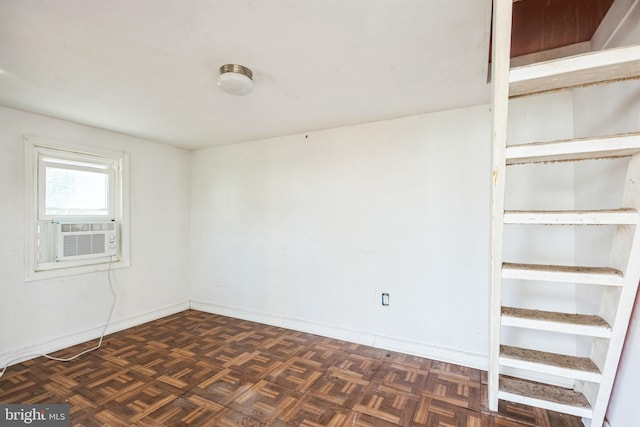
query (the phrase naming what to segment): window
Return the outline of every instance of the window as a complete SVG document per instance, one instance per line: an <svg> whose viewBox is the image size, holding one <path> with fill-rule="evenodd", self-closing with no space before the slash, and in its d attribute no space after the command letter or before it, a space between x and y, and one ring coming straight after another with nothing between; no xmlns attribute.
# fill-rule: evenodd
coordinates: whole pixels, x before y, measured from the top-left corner
<svg viewBox="0 0 640 427"><path fill-rule="evenodd" d="M27 207L28 215L34 219L27 222L27 246L26 279L31 280L103 270L113 263L114 268L128 266L128 219L125 208L127 189L127 166L128 156L124 153L85 147L78 147L38 137L25 136L25 152L27 191L32 191L28 198Z"/></svg>
<svg viewBox="0 0 640 427"><path fill-rule="evenodd" d="M39 220L56 220L72 218L91 220L102 219L115 220L114 203L114 172L119 168L118 159L110 159L78 154L72 156L47 150L39 150L39 173L38 194ZM73 157L82 159L83 161L73 160Z"/></svg>

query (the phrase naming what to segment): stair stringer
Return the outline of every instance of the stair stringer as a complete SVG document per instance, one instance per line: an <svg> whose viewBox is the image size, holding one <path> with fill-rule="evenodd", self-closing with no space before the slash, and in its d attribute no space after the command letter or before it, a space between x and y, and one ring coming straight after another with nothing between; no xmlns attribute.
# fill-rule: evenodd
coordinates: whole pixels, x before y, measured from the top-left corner
<svg viewBox="0 0 640 427"><path fill-rule="evenodd" d="M493 29L492 70L491 74L492 86L492 146L492 218L490 288L490 347L488 377L488 405L490 410L498 411L499 377L499 358L502 298L501 286L502 280L504 213L504 203L506 167L507 126L509 102L509 86L512 4L511 0L493 0Z"/></svg>

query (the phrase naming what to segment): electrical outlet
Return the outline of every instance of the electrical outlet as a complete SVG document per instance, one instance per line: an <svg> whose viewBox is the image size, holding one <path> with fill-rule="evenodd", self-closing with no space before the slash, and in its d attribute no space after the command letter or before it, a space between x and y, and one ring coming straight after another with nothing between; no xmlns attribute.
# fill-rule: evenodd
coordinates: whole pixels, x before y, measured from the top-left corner
<svg viewBox="0 0 640 427"><path fill-rule="evenodd" d="M382 297L381 300L382 306L389 306L389 293L382 293Z"/></svg>

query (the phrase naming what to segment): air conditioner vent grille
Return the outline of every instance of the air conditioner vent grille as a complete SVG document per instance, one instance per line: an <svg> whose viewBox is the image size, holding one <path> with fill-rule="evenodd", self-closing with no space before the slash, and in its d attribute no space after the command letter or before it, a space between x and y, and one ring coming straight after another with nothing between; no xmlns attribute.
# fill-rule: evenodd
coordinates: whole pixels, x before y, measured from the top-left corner
<svg viewBox="0 0 640 427"><path fill-rule="evenodd" d="M94 223L59 224L58 247L58 261L73 259L78 259L98 257L113 256L117 255L117 235L116 224L112 222Z"/></svg>

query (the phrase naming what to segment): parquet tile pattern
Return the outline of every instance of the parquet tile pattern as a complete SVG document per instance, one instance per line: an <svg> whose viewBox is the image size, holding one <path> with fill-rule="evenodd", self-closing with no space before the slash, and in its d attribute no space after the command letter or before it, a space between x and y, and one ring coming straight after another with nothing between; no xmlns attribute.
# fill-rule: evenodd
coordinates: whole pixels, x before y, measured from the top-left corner
<svg viewBox="0 0 640 427"><path fill-rule="evenodd" d="M38 358L10 367L0 382L0 403L69 403L72 426L212 426L216 427L259 426L326 426L523 427L579 427L582 423L577 418L516 404L501 402L498 414L486 410L486 372L422 358L212 314L190 310L107 336L100 349L67 363ZM93 345L93 342L62 350L56 356L67 357Z"/></svg>

